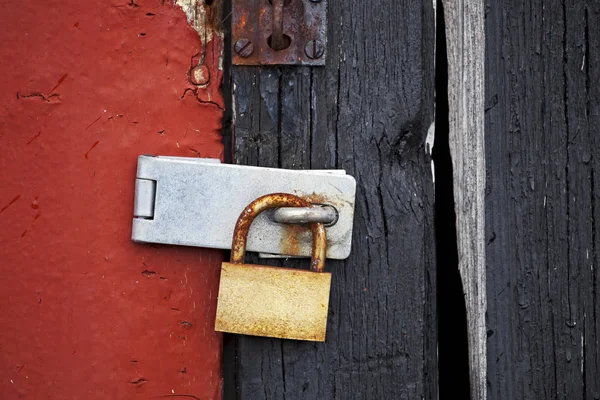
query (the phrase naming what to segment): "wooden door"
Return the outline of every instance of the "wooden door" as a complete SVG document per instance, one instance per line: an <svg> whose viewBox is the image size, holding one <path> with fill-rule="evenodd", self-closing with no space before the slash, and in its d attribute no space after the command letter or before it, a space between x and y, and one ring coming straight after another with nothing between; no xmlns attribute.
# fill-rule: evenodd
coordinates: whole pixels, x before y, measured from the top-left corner
<svg viewBox="0 0 600 400"><path fill-rule="evenodd" d="M1 22L0 186L0 264L3 280L0 326L0 397L4 399L146 399L178 394L201 399L221 398L221 336L213 330L221 251L193 248L133 244L130 239L137 157L140 153L222 158L221 129L222 105L218 95L220 38L205 42L190 25L180 7L164 1L121 0L96 2L30 1L4 3ZM187 79L190 69L201 57L211 78L209 85L195 87Z"/></svg>
<svg viewBox="0 0 600 400"><path fill-rule="evenodd" d="M433 68L434 18L432 2L403 2L384 0L374 3L357 0L330 0L328 4L327 59L325 67L232 67L234 98L233 144L235 162L241 164L298 169L342 168L357 179L357 191L352 253L346 261L327 261L326 268L333 276L326 343L313 343L240 336L227 338L225 398L258 399L407 399L436 398L437 385L435 307L435 255L433 221L433 187L427 134L433 123ZM306 261L287 261L284 265L306 268Z"/></svg>

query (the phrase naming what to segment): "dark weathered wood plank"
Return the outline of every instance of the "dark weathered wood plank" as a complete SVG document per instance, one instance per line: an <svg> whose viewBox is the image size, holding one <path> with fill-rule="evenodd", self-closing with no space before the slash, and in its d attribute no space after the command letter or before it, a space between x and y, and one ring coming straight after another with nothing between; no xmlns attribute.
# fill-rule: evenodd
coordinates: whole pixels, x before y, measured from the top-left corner
<svg viewBox="0 0 600 400"><path fill-rule="evenodd" d="M600 395L598 378L600 359L598 339L599 328L597 292L598 272L596 219L598 207L598 189L594 181L599 167L595 158L600 152L597 134L600 94L595 84L600 77L600 43L598 39L599 6L597 1L568 0L563 2L534 1L526 3L515 1L488 2L486 26L486 150L488 178L486 199L488 280L488 394L491 399L599 399Z"/></svg>
<svg viewBox="0 0 600 400"><path fill-rule="evenodd" d="M437 391L435 323L435 256L433 226L433 188L429 156L425 152L426 133L433 120L433 72L434 20L432 3L384 0L374 4L356 0L334 0L329 2L328 57L326 68L287 67L277 68L233 67L235 91L235 157L236 163L293 168L344 168L357 179L357 202L352 255L345 262L328 261L327 268L333 275L327 338L325 343L295 342L240 336L237 340L237 397L243 399L378 399L390 398L407 399L436 398ZM291 265L305 267L306 261L294 261Z"/></svg>
<svg viewBox="0 0 600 400"><path fill-rule="evenodd" d="M312 131L311 122L311 69L307 67L289 67L282 69L280 84L281 107L280 114L280 148L281 160L280 164L281 168L298 169L311 169L311 135Z"/></svg>
<svg viewBox="0 0 600 400"><path fill-rule="evenodd" d="M587 94L586 101L586 114L588 119L587 132L590 147L586 149L593 167L590 177L591 197L590 195L591 207L590 219L592 230L592 248L589 253L592 266L584 272L583 277L588 283L584 294L584 314L586 318L585 324L584 345L585 384L587 398L600 398L600 380L596 378L600 375L600 300L598 296L598 285L600 281L599 255L600 247L600 234L596 231L599 227L596 221L600 221L600 163L598 159L600 152L600 136L597 131L600 126L600 65L600 35L594 33L600 25L600 3L596 1L585 5L585 48L586 60L584 66L586 77L585 85Z"/></svg>
<svg viewBox="0 0 600 400"><path fill-rule="evenodd" d="M234 88L235 109L234 114L235 134L234 147L234 159L236 163L268 167L279 167L279 81L281 72L277 69L232 68L232 77L235 86L239 82L245 82Z"/></svg>

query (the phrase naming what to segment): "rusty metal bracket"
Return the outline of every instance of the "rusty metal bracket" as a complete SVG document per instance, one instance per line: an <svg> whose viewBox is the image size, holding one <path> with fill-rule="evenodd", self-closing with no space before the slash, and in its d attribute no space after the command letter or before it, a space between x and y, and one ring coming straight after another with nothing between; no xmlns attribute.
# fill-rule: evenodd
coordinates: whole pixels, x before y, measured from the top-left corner
<svg viewBox="0 0 600 400"><path fill-rule="evenodd" d="M325 65L326 51L327 0L234 0L232 6L232 49L234 65L296 65L319 66Z"/></svg>

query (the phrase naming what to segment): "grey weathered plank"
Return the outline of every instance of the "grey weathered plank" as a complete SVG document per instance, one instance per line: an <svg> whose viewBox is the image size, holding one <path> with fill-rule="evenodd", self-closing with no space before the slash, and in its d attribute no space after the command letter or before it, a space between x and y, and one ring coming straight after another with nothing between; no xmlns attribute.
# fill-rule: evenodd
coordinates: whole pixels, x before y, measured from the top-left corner
<svg viewBox="0 0 600 400"><path fill-rule="evenodd" d="M452 157L450 152L448 106L448 63L443 4L438 0L436 15L436 99L435 142L432 153L435 172L435 206L437 265L437 304L439 391L440 398L450 397L463 399L470 398L469 352L466 308L463 286L459 268L456 221L454 194Z"/></svg>
<svg viewBox="0 0 600 400"><path fill-rule="evenodd" d="M352 254L345 262L328 261L327 270L334 272L326 343L297 342L238 336L236 347L236 397L243 399L386 399L436 399L437 387L435 324L435 256L433 226L433 187L428 156L425 151L425 137L433 118L433 72L434 20L432 2L382 0L375 4L356 0L329 0L328 55L326 68L291 67L273 68L233 67L235 94L234 150L236 163L295 168L344 168L358 180L357 201ZM296 261L292 265L305 267L306 262Z"/></svg>
<svg viewBox="0 0 600 400"><path fill-rule="evenodd" d="M488 171L486 206L486 229L488 269L488 396L493 399L600 399L600 371L598 277L598 236L596 223L599 209L598 174L600 107L600 39L597 33L600 22L600 3L595 0L535 1L525 2L511 1L487 1L486 40L486 152Z"/></svg>
<svg viewBox="0 0 600 400"><path fill-rule="evenodd" d="M449 145L452 159L459 268L462 279L466 305L469 349L469 364L471 383L471 398L476 399L486 399L486 330L485 323L486 301L486 274L485 233L484 229L485 217L484 200L485 182L484 117L484 9L482 0L444 0L448 65Z"/></svg>

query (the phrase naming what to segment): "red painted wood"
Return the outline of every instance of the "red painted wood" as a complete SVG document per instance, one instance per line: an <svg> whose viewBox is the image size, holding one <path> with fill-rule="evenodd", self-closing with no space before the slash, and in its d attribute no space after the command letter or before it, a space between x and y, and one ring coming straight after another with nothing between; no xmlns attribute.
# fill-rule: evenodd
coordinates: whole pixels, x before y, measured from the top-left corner
<svg viewBox="0 0 600 400"><path fill-rule="evenodd" d="M220 399L221 385L220 360L221 337L213 331L219 270L223 252L203 249L133 244L130 240L135 172L138 154L221 157L221 109L212 103L200 103L190 90L187 75L192 58L202 50L198 35L187 23L183 11L167 2L162 6L160 0L127 4L128 0L99 1L61 0L30 1L5 2L0 18L0 70L0 270L2 277L2 311L0 315L0 398L5 399L151 399L162 395L189 394L201 399ZM220 103L217 93L219 77L211 51L208 58L212 86L197 95Z"/></svg>

